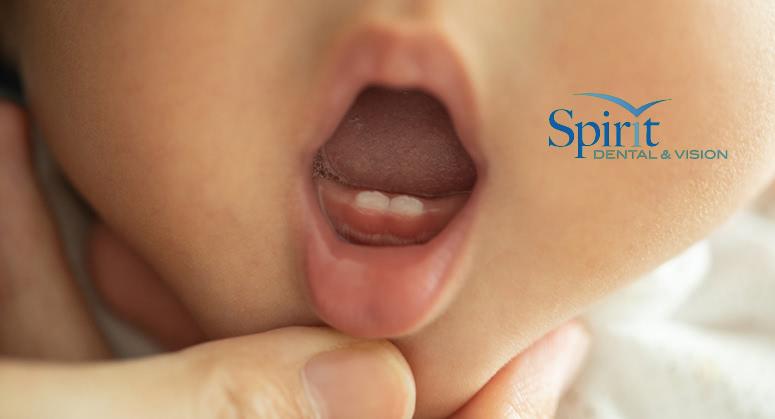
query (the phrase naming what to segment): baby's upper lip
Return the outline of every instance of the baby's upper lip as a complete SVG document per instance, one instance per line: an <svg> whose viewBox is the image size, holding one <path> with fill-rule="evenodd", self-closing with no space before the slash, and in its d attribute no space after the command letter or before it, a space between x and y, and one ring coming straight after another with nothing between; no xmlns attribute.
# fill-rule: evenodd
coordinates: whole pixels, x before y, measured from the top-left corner
<svg viewBox="0 0 775 419"><path fill-rule="evenodd" d="M305 186L302 196L305 220L306 278L311 300L319 316L330 325L353 335L372 338L397 337L419 329L441 313L459 288L467 264L470 245L468 238L481 188L475 188L467 204L445 229L428 243L411 246L374 248L339 241L324 219L315 198L310 172L304 172ZM475 163L479 184L486 177L485 166L476 138L479 118L470 78L450 38L438 31L414 27L410 29L371 24L350 30L334 48L320 89L310 95L317 112L316 130L309 139L305 157L307 170L312 167L313 155L332 135L358 93L368 85L378 85L400 89L421 89L436 97L446 106L462 144Z"/></svg>

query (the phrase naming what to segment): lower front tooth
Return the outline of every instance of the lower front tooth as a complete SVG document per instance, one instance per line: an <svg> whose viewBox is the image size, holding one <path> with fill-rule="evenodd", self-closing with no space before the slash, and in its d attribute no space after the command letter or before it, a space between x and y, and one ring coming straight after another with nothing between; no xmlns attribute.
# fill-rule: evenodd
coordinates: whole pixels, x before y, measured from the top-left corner
<svg viewBox="0 0 775 419"><path fill-rule="evenodd" d="M356 194L355 202L358 207L383 213L388 210L391 201L389 197L377 191L364 191Z"/></svg>
<svg viewBox="0 0 775 419"><path fill-rule="evenodd" d="M418 199L403 195L390 199L390 211L396 214L408 216L416 216L421 215L424 211L424 203Z"/></svg>

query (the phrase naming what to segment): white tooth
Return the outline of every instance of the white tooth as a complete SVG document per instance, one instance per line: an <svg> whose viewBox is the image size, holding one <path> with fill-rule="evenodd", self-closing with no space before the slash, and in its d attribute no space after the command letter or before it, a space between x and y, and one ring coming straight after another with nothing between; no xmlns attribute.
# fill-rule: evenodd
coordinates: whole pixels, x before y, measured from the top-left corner
<svg viewBox="0 0 775 419"><path fill-rule="evenodd" d="M390 203L390 198L382 193L375 191L364 191L356 195L355 203L359 207L384 213L388 210Z"/></svg>
<svg viewBox="0 0 775 419"><path fill-rule="evenodd" d="M418 199L404 195L401 195L390 200L390 208L391 212L408 216L417 216L422 214L424 210L424 204Z"/></svg>

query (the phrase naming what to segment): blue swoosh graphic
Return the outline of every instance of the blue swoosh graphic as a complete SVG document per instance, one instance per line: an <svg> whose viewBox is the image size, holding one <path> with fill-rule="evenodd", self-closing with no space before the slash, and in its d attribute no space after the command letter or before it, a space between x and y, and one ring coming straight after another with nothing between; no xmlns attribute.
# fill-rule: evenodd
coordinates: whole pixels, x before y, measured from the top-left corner
<svg viewBox="0 0 775 419"><path fill-rule="evenodd" d="M657 104L662 102L671 100L672 99L667 99L655 101L644 105L639 108L635 108L634 106L622 99L609 95L594 93L582 93L574 95L581 95L595 97L610 101L622 107L633 114L637 118L644 112L651 107Z"/></svg>

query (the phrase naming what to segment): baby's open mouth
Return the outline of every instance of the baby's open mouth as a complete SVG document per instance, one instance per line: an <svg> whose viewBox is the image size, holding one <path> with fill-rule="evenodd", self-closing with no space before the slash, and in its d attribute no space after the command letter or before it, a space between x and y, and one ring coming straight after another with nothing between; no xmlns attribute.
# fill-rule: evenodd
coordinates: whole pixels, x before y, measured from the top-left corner
<svg viewBox="0 0 775 419"><path fill-rule="evenodd" d="M318 89L309 93L314 117L300 166L303 183L301 198L304 221L304 278L312 307L324 322L351 335L373 338L401 337L421 329L439 315L452 300L471 267L472 239L479 199L486 187L487 166L478 138L480 116L472 92L471 81L456 52L441 34L421 29L384 27L372 25L352 31L336 46Z"/></svg>
<svg viewBox="0 0 775 419"><path fill-rule="evenodd" d="M419 90L392 90L384 88L370 87L361 92L328 142L316 153L313 163L313 178L321 208L329 224L341 239L355 244L377 246L400 246L426 243L438 234L464 205L471 193L476 182L476 168L471 158L461 144L444 105L432 96Z"/></svg>

